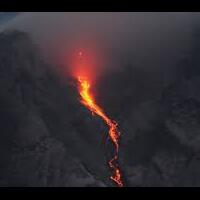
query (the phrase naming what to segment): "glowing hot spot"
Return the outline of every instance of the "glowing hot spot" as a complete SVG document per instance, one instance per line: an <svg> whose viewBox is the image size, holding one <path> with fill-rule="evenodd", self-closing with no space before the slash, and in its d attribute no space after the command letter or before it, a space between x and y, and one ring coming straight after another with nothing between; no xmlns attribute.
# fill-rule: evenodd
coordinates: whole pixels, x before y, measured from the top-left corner
<svg viewBox="0 0 200 200"><path fill-rule="evenodd" d="M79 51L78 56L81 57L83 56L83 52L81 51Z"/></svg>

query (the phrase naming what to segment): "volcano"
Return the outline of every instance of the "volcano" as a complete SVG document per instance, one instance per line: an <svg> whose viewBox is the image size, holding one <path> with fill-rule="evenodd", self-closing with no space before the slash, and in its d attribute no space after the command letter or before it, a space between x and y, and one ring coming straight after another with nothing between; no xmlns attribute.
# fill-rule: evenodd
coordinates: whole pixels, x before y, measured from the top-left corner
<svg viewBox="0 0 200 200"><path fill-rule="evenodd" d="M91 67L96 63L102 66L100 53L95 55L94 51L88 53L85 48L77 48L78 41L75 46L75 55L69 54L69 57L77 56L81 59L71 61L66 57L64 68L42 53L40 43L35 41L32 34L17 30L8 30L0 33L0 131L0 186L41 187L113 187L117 186L134 187L155 187L200 186L200 136L199 132L200 126L200 74L199 69L200 59L200 30L196 24L194 29L190 29L191 36L190 47L186 48L186 52L178 54L172 51L173 57L168 53L170 49L175 50L176 42L170 38L176 33L175 24L169 33L167 25L162 31L167 35L160 34L160 25L164 23L158 23L159 33L152 29L150 34L147 30L152 26L145 26L149 14L147 12L143 21L143 28L138 25L141 29L136 29L139 38L141 32L145 32L145 40L129 41L133 46L126 49L124 45L119 45L119 54L113 54L112 59L117 62L120 67L104 65L100 74L96 67ZM125 59L120 63L120 52L128 52L132 55L133 50L138 56L138 49L141 55L136 63L134 54L129 61ZM153 48L144 48L144 44L149 42L155 46L157 41L161 42L156 52L152 53ZM52 52L60 53L59 44ZM163 22L170 25L168 15ZM74 40L68 45L64 42L65 48L70 48ZM172 58L177 57L176 62L171 63ZM88 59L84 60L85 55L89 55ZM182 14L176 14L181 18ZM156 14L157 19L160 14ZM163 45L162 40L167 45Z"/></svg>

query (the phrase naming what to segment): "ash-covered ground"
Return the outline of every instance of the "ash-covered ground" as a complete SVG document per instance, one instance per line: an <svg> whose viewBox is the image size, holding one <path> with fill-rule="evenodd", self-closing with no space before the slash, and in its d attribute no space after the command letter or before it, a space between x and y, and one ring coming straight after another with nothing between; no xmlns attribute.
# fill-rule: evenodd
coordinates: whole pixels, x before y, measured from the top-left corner
<svg viewBox="0 0 200 200"><path fill-rule="evenodd" d="M101 187L114 186L109 178L110 174L107 162L109 156L110 142L106 138L107 127L99 118L94 116L80 104L77 90L69 77L61 81L59 76L50 65L43 60L37 47L27 33L16 31L0 33L0 128L1 132L0 139L0 186L97 186ZM164 75L149 68L142 68L128 64L124 66L118 71L112 69L104 74L99 81L96 89L98 102L110 116L118 122L122 134L120 146L120 157L119 161L126 186L200 186L200 71L199 67L200 61L200 30L195 29L192 51L181 57L173 70L173 76L168 82L164 81Z"/></svg>

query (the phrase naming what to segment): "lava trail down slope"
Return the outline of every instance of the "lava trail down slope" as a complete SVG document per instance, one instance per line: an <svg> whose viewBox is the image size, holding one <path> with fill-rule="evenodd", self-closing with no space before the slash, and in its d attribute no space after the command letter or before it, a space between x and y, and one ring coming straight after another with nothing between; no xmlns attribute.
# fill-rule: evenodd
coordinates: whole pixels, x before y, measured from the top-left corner
<svg viewBox="0 0 200 200"><path fill-rule="evenodd" d="M121 172L118 165L119 142L120 134L120 133L117 126L118 126L117 122L116 122L108 117L100 106L96 104L94 99L92 95L89 90L90 90L90 84L88 80L87 79L80 76L78 76L78 83L79 83L78 87L79 93L81 97L80 102L88 109L94 114L98 115L107 125L109 128L109 137L114 146L115 150L115 154L113 158L108 162L112 174L110 178L118 185L116 186L122 187L124 186L121 175Z"/></svg>

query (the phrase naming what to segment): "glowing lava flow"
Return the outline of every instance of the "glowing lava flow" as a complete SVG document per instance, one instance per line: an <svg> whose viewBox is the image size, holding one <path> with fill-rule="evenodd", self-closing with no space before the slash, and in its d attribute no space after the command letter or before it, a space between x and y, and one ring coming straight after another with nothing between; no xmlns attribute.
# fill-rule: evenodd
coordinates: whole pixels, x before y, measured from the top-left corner
<svg viewBox="0 0 200 200"><path fill-rule="evenodd" d="M95 102L89 90L90 90L90 85L88 81L82 77L79 76L78 78L79 86L79 90L81 98L81 103L93 113L91 114L95 114L102 118L104 122L108 125L109 129L109 136L115 148L115 154L113 158L109 161L109 166L112 172L112 174L110 178L120 187L122 187L124 186L122 181L121 174L120 170L117 163L118 159L119 145L119 141L120 133L117 128L118 124L107 116L104 112Z"/></svg>

